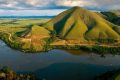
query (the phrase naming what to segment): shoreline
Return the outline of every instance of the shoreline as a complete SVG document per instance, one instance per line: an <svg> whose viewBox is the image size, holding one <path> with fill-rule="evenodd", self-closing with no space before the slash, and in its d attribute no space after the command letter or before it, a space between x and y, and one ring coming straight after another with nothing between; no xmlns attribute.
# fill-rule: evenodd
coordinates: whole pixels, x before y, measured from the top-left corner
<svg viewBox="0 0 120 80"><path fill-rule="evenodd" d="M24 49L19 48L20 46L15 47L10 45L10 43L7 43L5 40L1 39L0 40L1 40L9 47L12 49L20 51L25 53L29 53L27 54L31 53L46 52L54 49L58 49L71 50L81 50L89 52L94 52L98 54L109 54L107 53L114 54L119 54L120 52L120 47L118 46L119 47L115 46L116 47L112 46L108 46L110 47L99 45L87 45L89 44L85 45L81 44L82 45L75 45L77 44L73 45L74 44L70 45L69 44L67 45L47 45L47 48L43 49L45 50L37 51L32 51Z"/></svg>
<svg viewBox="0 0 120 80"><path fill-rule="evenodd" d="M68 44L70 43L62 45L52 44L50 42L46 41L46 44L42 46L44 48L41 50L36 51L34 48L35 47L32 47L25 49L22 48L22 43L14 41L13 39L12 41L12 34L8 33L5 33L1 32L0 39L1 40L6 44L7 44L7 46L13 49L21 51L25 53L33 53L42 52L46 52L54 49L58 49L73 50L81 50L89 52L94 52L98 54L102 54L101 55L109 53L112 54L120 54L120 46L109 45L105 44L107 45L103 44L84 44L86 43L82 44Z"/></svg>

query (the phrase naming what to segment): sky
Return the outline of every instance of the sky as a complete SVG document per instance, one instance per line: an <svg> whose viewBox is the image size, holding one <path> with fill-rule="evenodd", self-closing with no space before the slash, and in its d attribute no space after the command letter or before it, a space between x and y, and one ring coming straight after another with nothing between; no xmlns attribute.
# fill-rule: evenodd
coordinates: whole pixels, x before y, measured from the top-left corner
<svg viewBox="0 0 120 80"><path fill-rule="evenodd" d="M120 0L0 0L0 16L53 16L59 14L61 12L74 6L78 6L89 9L90 10L99 11L114 10L120 10Z"/></svg>

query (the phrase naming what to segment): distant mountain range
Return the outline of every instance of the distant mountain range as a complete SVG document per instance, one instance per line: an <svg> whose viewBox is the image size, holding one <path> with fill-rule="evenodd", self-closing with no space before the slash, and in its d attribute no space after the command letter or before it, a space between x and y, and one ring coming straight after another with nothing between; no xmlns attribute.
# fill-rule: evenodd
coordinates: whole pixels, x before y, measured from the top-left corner
<svg viewBox="0 0 120 80"><path fill-rule="evenodd" d="M0 18L54 18L56 16L0 16Z"/></svg>

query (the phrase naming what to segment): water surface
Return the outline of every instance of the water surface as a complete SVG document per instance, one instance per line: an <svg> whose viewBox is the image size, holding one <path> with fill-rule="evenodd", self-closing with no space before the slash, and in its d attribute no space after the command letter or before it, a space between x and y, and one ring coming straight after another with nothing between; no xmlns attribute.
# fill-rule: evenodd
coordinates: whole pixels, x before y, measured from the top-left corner
<svg viewBox="0 0 120 80"><path fill-rule="evenodd" d="M68 51L62 50L57 50L57 49L49 51L50 52L34 53L28 54L15 50L14 50L10 48L2 41L0 41L0 67L7 66L11 67L14 70L18 72L33 72L40 78L47 80L93 80L94 77L106 72L107 71L113 70L119 68L120 66L120 56L118 55L114 55L106 54L105 57L100 57L102 56L93 53L89 53L77 50L78 51L72 50Z"/></svg>

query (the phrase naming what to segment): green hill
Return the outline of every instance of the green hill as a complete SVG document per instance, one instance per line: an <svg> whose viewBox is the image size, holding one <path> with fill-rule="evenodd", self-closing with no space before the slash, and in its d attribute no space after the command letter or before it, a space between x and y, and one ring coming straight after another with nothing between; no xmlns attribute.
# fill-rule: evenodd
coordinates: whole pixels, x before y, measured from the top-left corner
<svg viewBox="0 0 120 80"><path fill-rule="evenodd" d="M104 19L104 18L97 14L86 9L85 9L78 7L74 7L70 9L61 13L57 16L49 21L43 25L43 26L49 30L54 31L56 31L57 36L58 36L63 39L70 39L74 40L79 39L77 40L86 39L92 39L105 38L109 38L116 39L120 38L119 32L120 33L116 28L117 28L119 27L115 25Z"/></svg>
<svg viewBox="0 0 120 80"><path fill-rule="evenodd" d="M21 37L25 37L25 38L34 36L49 36L50 32L46 29L43 27L36 25L34 25L32 26L27 29L23 31L15 33L17 34L17 36ZM39 38L40 37L38 37L38 38Z"/></svg>
<svg viewBox="0 0 120 80"><path fill-rule="evenodd" d="M102 15L106 16L105 19L117 25L120 25L120 11L111 11L107 12L101 12Z"/></svg>
<svg viewBox="0 0 120 80"><path fill-rule="evenodd" d="M21 32L18 32L17 34L20 38L21 36L21 43L24 43L22 46L23 49L31 49L33 51L42 51L44 47L45 44L46 46L46 42L47 41L43 40L50 37L50 32L46 29L43 27L36 25L34 25L32 26L26 30Z"/></svg>
<svg viewBox="0 0 120 80"><path fill-rule="evenodd" d="M15 26L15 30L16 31L12 32L14 30L13 26L12 29L11 33L6 32L6 34L2 35L4 33L2 32L1 36L2 40L3 40L10 45L10 47L21 50L27 52L33 52L44 51L54 49L58 49L56 48L63 49L82 49L86 51L91 51L99 53L99 52L106 53L106 52L110 53L119 52L120 36L120 26L114 24L106 19L107 17L107 16L100 13L92 12L86 9L79 7L74 7L61 13L59 15L45 23L40 26L36 24L28 25L24 27L21 27L25 29L16 30L18 29ZM8 29L7 30L8 32ZM17 34L14 34L15 33Z"/></svg>

